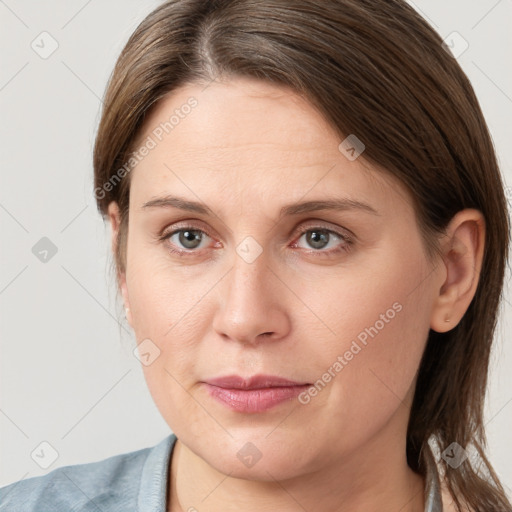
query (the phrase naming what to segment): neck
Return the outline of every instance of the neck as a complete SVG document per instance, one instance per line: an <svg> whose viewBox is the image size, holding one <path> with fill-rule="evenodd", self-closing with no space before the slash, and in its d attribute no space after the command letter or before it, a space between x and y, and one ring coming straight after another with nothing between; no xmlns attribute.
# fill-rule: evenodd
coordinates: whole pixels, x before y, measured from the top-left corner
<svg viewBox="0 0 512 512"><path fill-rule="evenodd" d="M424 512L424 479L407 466L404 436L396 436L396 429L386 428L363 446L315 472L302 473L295 477L279 481L272 479L267 481L242 479L227 475L214 468L177 439L171 462L169 488L170 507L168 512L226 512L243 510L247 512L264 512L268 511L297 512L307 510L322 510L326 512L349 512L363 510L370 512Z"/></svg>

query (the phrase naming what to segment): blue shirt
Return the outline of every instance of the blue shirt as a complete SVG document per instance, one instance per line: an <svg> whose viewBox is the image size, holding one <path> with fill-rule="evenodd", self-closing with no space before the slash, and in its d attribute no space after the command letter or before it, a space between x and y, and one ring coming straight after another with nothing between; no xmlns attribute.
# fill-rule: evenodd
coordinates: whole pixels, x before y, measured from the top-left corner
<svg viewBox="0 0 512 512"><path fill-rule="evenodd" d="M167 512L168 506L167 488L169 465L176 440L175 434L171 434L155 446L115 456L96 462L66 466L54 470L46 475L18 481L0 489L0 512ZM430 450L428 450L427 470L425 492L425 512L442 512L438 471Z"/></svg>
<svg viewBox="0 0 512 512"><path fill-rule="evenodd" d="M0 489L0 512L166 512L166 501L169 461L177 438L173 433L155 446L115 456L96 462L66 466L56 469L45 475L18 481Z"/></svg>

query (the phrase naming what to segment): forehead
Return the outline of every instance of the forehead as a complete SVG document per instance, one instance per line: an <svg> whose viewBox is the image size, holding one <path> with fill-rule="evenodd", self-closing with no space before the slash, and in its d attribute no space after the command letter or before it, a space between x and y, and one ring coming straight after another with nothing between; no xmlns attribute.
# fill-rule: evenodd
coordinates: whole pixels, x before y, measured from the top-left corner
<svg viewBox="0 0 512 512"><path fill-rule="evenodd" d="M140 204L152 196L169 193L177 187L182 191L199 195L235 193L251 200L280 198L286 193L285 202L302 197L308 192L320 194L339 192L345 196L356 195L358 199L390 200L393 194L403 198L407 195L397 180L386 173L372 168L361 158L350 161L339 148L342 139L313 106L290 89L251 79L238 78L222 83L214 82L208 86L191 84L179 88L161 100L146 119L135 147L150 141L152 148L136 166L131 175L131 196Z"/></svg>

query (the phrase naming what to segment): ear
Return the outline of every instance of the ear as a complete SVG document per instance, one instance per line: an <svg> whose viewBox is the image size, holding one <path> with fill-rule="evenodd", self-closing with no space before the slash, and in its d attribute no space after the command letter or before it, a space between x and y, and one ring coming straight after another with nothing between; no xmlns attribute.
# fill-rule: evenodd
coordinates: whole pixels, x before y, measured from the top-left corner
<svg viewBox="0 0 512 512"><path fill-rule="evenodd" d="M485 220L481 212L475 209L466 209L457 213L450 222L443 237L442 246L442 264L445 268L445 278L434 301L431 316L431 328L438 332L446 332L454 328L461 320L468 308L474 296L478 285L484 252L485 238Z"/></svg>
<svg viewBox="0 0 512 512"><path fill-rule="evenodd" d="M108 214L110 222L112 235L111 242L112 252L115 256L119 237L119 228L121 221L120 211L117 202L113 201L108 204ZM126 276L124 272L118 272L117 277L122 294L127 320L130 326L133 328L132 322L132 318L126 282Z"/></svg>

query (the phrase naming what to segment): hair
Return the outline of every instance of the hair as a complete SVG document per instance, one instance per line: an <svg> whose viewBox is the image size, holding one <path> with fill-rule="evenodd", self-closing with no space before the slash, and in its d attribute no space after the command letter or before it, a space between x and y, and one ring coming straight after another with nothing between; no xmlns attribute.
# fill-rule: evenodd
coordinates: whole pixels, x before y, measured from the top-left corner
<svg viewBox="0 0 512 512"><path fill-rule="evenodd" d="M99 211L105 219L111 200L119 205L121 221L114 257L117 276L125 272L131 172L120 172L131 156L147 115L165 95L187 84L205 84L215 80L248 77L288 88L303 97L323 115L341 139L352 133L365 143L364 160L399 179L411 193L417 221L429 258L439 255L438 237L456 213L468 207L480 210L485 218L485 247L478 288L464 316L454 328L444 334L430 330L419 369L407 431L406 448L408 466L425 477L427 444L433 439L441 452L454 442L466 448L473 447L480 460L478 468L471 456L455 470L441 458L438 463L458 511L466 507L476 511L512 511L511 505L485 453L486 442L483 415L491 348L498 315L509 248L510 225L504 188L490 134L472 86L455 58L447 51L439 34L411 7L403 0L173 0L161 4L140 23L120 54L107 87L93 154L95 196Z"/></svg>

